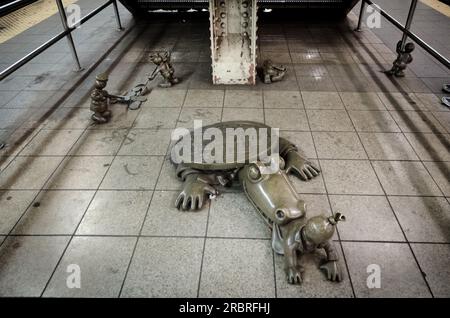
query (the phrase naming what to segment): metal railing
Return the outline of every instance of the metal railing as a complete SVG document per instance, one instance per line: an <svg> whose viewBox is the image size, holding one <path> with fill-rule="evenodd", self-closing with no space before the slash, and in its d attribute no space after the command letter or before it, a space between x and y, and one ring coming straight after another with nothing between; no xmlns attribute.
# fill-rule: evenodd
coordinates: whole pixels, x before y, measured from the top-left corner
<svg viewBox="0 0 450 318"><path fill-rule="evenodd" d="M76 71L81 71L82 69L71 33L79 26L87 22L88 21L107 7L113 4L118 29L123 30L116 0L108 0L107 2L95 9L79 20L73 23L70 27L67 22L67 17L62 0L56 0L56 2L63 26L64 30L28 54L0 72L0 81L1 81L39 55L63 38L66 37L76 66ZM27 0L20 0L23 1Z"/></svg>
<svg viewBox="0 0 450 318"><path fill-rule="evenodd" d="M407 19L405 25L402 25L400 22L390 15L378 5L374 3L370 0L361 0L361 6L357 28L356 27L355 31L361 31L362 21L364 15L365 5L370 5L371 6L398 29L404 33L401 40L401 49L404 50L408 37L421 47L438 61L442 64L448 68L450 68L450 61L444 56L437 51L431 46L414 33L410 31L411 26L414 16L417 5L418 0L411 0L411 4L409 10Z"/></svg>

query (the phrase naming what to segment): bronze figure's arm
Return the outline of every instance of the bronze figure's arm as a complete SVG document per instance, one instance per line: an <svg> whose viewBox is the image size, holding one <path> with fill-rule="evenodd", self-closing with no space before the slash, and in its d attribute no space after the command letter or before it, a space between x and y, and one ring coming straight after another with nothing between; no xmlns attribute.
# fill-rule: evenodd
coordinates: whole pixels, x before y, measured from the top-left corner
<svg viewBox="0 0 450 318"><path fill-rule="evenodd" d="M296 146L284 138L280 138L280 153L281 157L285 160L285 165L286 173L293 173L302 180L305 181L312 179L318 176L321 170L317 167L301 154Z"/></svg>
<svg viewBox="0 0 450 318"><path fill-rule="evenodd" d="M325 250L327 257L327 262L320 266L320 269L324 271L326 275L328 280L332 281L336 281L338 282L342 281L343 276L341 268L338 262L339 257L338 256L337 252L334 247L332 242L328 241L319 247L323 248Z"/></svg>

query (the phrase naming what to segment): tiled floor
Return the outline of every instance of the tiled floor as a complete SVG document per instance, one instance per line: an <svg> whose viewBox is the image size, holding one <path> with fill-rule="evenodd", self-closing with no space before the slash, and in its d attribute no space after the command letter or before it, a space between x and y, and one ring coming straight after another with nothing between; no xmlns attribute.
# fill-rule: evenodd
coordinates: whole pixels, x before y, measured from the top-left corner
<svg viewBox="0 0 450 318"><path fill-rule="evenodd" d="M43 122L34 123L35 132L12 148L3 150L0 172L0 296L166 297L392 297L450 297L450 272L447 265L450 255L450 141L448 113L427 83L410 70L407 78L391 80L379 72L391 63L392 43L385 44L369 30L354 34L355 16L341 24L305 24L288 21L272 24L260 19L259 55L287 65L289 72L284 81L273 85L258 83L255 87L213 86L210 79L208 20L164 23L154 22L149 29L139 25L139 38L123 39L128 45L113 51L115 57L104 60L95 72L110 72L110 90L114 93L134 87L153 67L144 58L147 52L166 48L173 51L174 67L183 82L170 89L154 88L139 111L127 111L123 105L112 105L113 117L111 123L101 126L91 125L88 97L92 75L62 100L54 97L57 80L33 86L33 90L15 91L33 81L33 76L16 76L0 87L0 129L10 129L25 110L54 102L57 106ZM282 134L295 142L324 172L316 179L306 183L292 178L296 189L309 206L309 215L339 211L347 215L348 222L340 224L335 240L345 271L345 280L340 284L328 282L317 267L324 254L307 255L302 261L306 269L303 286L292 286L286 283L282 259L271 251L270 233L238 187L232 188L216 198L200 212L179 212L172 206L180 185L168 160L171 130L176 127L192 128L193 119L201 119L206 123L238 119L258 120L282 129ZM369 289L366 284L370 264L381 266L381 289ZM66 284L75 264L81 270L81 288L69 289ZM114 23L113 15L105 20Z"/></svg>

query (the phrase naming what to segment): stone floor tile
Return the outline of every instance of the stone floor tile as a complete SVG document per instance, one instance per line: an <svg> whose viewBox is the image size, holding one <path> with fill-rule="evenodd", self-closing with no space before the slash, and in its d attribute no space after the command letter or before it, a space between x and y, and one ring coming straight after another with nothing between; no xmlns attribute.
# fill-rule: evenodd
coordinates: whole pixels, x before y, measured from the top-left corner
<svg viewBox="0 0 450 318"><path fill-rule="evenodd" d="M419 160L419 159L408 141L402 133L359 133L360 138L368 155L371 160Z"/></svg>
<svg viewBox="0 0 450 318"><path fill-rule="evenodd" d="M304 110L284 109L265 109L265 118L266 124L274 128L278 128L282 130L292 130L309 131L308 121Z"/></svg>
<svg viewBox="0 0 450 318"><path fill-rule="evenodd" d="M204 254L199 294L200 297L228 297L232 298L241 297L260 298L275 297L275 292L273 257L269 240L245 240L235 239L231 240L223 239L207 239Z"/></svg>
<svg viewBox="0 0 450 318"><path fill-rule="evenodd" d="M194 129L194 120L201 120L203 126L208 125L220 122L222 114L222 108L184 108L181 113L176 127L181 127L189 129Z"/></svg>
<svg viewBox="0 0 450 318"><path fill-rule="evenodd" d="M156 190L181 190L182 186L182 184L181 180L177 178L176 174L176 170L175 166L171 163L170 158L165 158L163 163L162 166L161 172L156 186Z"/></svg>
<svg viewBox="0 0 450 318"><path fill-rule="evenodd" d="M180 108L150 108L146 109L143 109L138 116L133 126L135 128L155 129L166 128L170 129L176 127L177 122L180 112Z"/></svg>
<svg viewBox="0 0 450 318"><path fill-rule="evenodd" d="M318 158L323 159L367 159L367 156L357 134L350 132L335 132L331 133L327 132L313 132L314 142L317 150Z"/></svg>
<svg viewBox="0 0 450 318"><path fill-rule="evenodd" d="M349 114L357 131L362 132L400 132L400 129L387 111L349 111Z"/></svg>
<svg viewBox="0 0 450 318"><path fill-rule="evenodd" d="M258 90L226 90L225 92L224 107L245 108L263 108L263 102L262 91Z"/></svg>
<svg viewBox="0 0 450 318"><path fill-rule="evenodd" d="M16 157L6 169L0 174L0 189L19 189L23 190L28 189L33 190L35 189L40 190L42 187L63 159L63 157Z"/></svg>
<svg viewBox="0 0 450 318"><path fill-rule="evenodd" d="M442 127L445 128L447 133L450 133L450 112L445 112L442 111L438 112L433 112L434 117L438 120Z"/></svg>
<svg viewBox="0 0 450 318"><path fill-rule="evenodd" d="M0 262L2 265L0 268L0 296L5 297L39 297L43 291L47 282L50 278L55 267L69 241L69 237L43 236L15 237L14 236L6 239L0 247Z"/></svg>
<svg viewBox="0 0 450 318"><path fill-rule="evenodd" d="M264 90L264 108L303 108L302 96L299 91L278 91Z"/></svg>
<svg viewBox="0 0 450 318"><path fill-rule="evenodd" d="M244 193L227 193L218 197L211 202L211 208L208 226L208 236L213 237L253 238L270 238L271 234L269 229L262 218L248 199Z"/></svg>
<svg viewBox="0 0 450 318"><path fill-rule="evenodd" d="M331 77L325 76L300 76L302 77L298 77L298 84L302 92L307 91L318 91L331 92L336 91L336 88Z"/></svg>
<svg viewBox="0 0 450 318"><path fill-rule="evenodd" d="M419 133L414 134L412 133L406 133L405 135L417 154L422 160L433 161L450 161L450 153L449 149L450 145L450 135L419 134Z"/></svg>
<svg viewBox="0 0 450 318"><path fill-rule="evenodd" d="M312 132L313 131L354 131L353 125L346 111L342 110L307 110L307 113Z"/></svg>
<svg viewBox="0 0 450 318"><path fill-rule="evenodd" d="M406 241L387 200L384 196L363 196L331 195L330 199L333 210L335 213L339 212L345 215L346 219L345 223L339 225L339 232L341 240L374 241Z"/></svg>
<svg viewBox="0 0 450 318"><path fill-rule="evenodd" d="M360 93L356 92L341 92L340 95L345 106L347 110L384 110L386 109L377 94L373 92Z"/></svg>
<svg viewBox="0 0 450 318"><path fill-rule="evenodd" d="M387 195L442 195L439 189L430 176L424 166L420 162L390 161L376 161L372 163L378 177Z"/></svg>
<svg viewBox="0 0 450 318"><path fill-rule="evenodd" d="M264 110L262 109L250 108L224 108L223 111L222 118L222 122L231 121L235 121L239 120L259 122L264 122Z"/></svg>
<svg viewBox="0 0 450 318"><path fill-rule="evenodd" d="M43 189L55 189L78 190L97 190L111 164L113 157L111 156L97 156L93 157L87 156L75 156L71 157L66 157L50 179L45 184Z"/></svg>
<svg viewBox="0 0 450 318"><path fill-rule="evenodd" d="M163 159L163 157L133 156L117 156L114 160L99 189L124 190L122 189L131 190L153 190L156 184L157 179L160 172Z"/></svg>
<svg viewBox="0 0 450 318"><path fill-rule="evenodd" d="M404 93L390 92L392 93L378 93L378 95L388 110L407 111L414 111L427 110L427 109L420 99L412 93L408 94Z"/></svg>
<svg viewBox="0 0 450 318"><path fill-rule="evenodd" d="M190 89L187 93L187 95L184 103L184 107L205 108L212 108L217 107L221 108L223 106L224 98L224 90L198 90Z"/></svg>
<svg viewBox="0 0 450 318"><path fill-rule="evenodd" d="M407 244L393 243L373 243L351 242L343 242L344 250L356 297L363 298L388 297L386 298L399 297L431 297L423 277ZM378 265L380 269L380 288L368 288L367 283L370 274L377 274L369 265Z"/></svg>
<svg viewBox="0 0 450 318"><path fill-rule="evenodd" d="M197 296L198 287L201 267L204 239L196 238L140 238L126 278L122 292L121 297L168 297L193 298Z"/></svg>
<svg viewBox="0 0 450 318"><path fill-rule="evenodd" d="M20 218L22 216L37 194L37 191L0 191L0 206L2 207L0 210L0 234L8 235L9 233Z"/></svg>
<svg viewBox="0 0 450 318"><path fill-rule="evenodd" d="M42 191L35 199L31 205L15 227L12 233L20 235L24 234L29 235L72 235L80 222L95 192L93 191Z"/></svg>
<svg viewBox="0 0 450 318"><path fill-rule="evenodd" d="M41 130L31 141L20 153L21 156L65 156L71 148L81 135L83 131L79 130Z"/></svg>
<svg viewBox="0 0 450 318"><path fill-rule="evenodd" d="M154 89L147 98L147 102L145 102L142 106L143 109L150 107L165 107L163 108L172 107L182 107L186 94L186 90L170 89L172 90L158 89Z"/></svg>
<svg viewBox="0 0 450 318"><path fill-rule="evenodd" d="M299 152L307 158L311 159L312 158L317 158L316 150L315 149L313 140L310 132L290 131L280 131L280 137L284 138L288 140L298 147Z"/></svg>
<svg viewBox="0 0 450 318"><path fill-rule="evenodd" d="M88 130L79 138L77 142L73 147L70 153L71 155L104 156L111 156L116 155L122 143L126 136L127 131L122 129L123 130Z"/></svg>
<svg viewBox="0 0 450 318"><path fill-rule="evenodd" d="M99 191L95 196L86 213L77 231L77 235L135 235L139 234L146 213L152 196L152 191Z"/></svg>
<svg viewBox="0 0 450 318"><path fill-rule="evenodd" d="M180 211L175 206L175 201L179 194L179 191L155 191L144 226L142 231L142 235L155 236L193 236L204 237L206 233L206 226L208 217L209 203L206 202L200 211Z"/></svg>
<svg viewBox="0 0 450 318"><path fill-rule="evenodd" d="M322 172L324 177L328 193L333 194L355 194L378 195L384 194L375 174L369 162L361 160L321 160L320 162L323 170Z"/></svg>
<svg viewBox="0 0 450 318"><path fill-rule="evenodd" d="M303 102L306 109L318 109L322 110L337 109L344 109L344 104L343 104L339 95L337 92L320 92L306 91L302 91Z"/></svg>
<svg viewBox="0 0 450 318"><path fill-rule="evenodd" d="M437 119L429 112L403 111L390 111L390 113L402 131L406 133L411 132L434 133L446 133L446 131L441 125Z"/></svg>
<svg viewBox="0 0 450 318"><path fill-rule="evenodd" d="M450 110L449 108L442 104L441 100L440 99L437 95L429 93L413 93L429 111L442 111L449 112Z"/></svg>
<svg viewBox="0 0 450 318"><path fill-rule="evenodd" d="M167 151L170 141L171 134L171 130L167 129L156 130L138 129L132 129L128 134L125 140L118 153L118 155L138 156L154 156L165 155Z"/></svg>
<svg viewBox="0 0 450 318"><path fill-rule="evenodd" d="M423 162L426 168L430 174L445 196L450 197L450 162Z"/></svg>
<svg viewBox="0 0 450 318"><path fill-rule="evenodd" d="M450 206L445 198L434 197L389 197L389 200L409 241L418 242L441 242L450 243Z"/></svg>
<svg viewBox="0 0 450 318"><path fill-rule="evenodd" d="M412 244L412 248L424 274L434 296L434 297L447 298L450 296L450 271L448 265L448 261L450 258L450 246L446 244L445 245L437 244Z"/></svg>

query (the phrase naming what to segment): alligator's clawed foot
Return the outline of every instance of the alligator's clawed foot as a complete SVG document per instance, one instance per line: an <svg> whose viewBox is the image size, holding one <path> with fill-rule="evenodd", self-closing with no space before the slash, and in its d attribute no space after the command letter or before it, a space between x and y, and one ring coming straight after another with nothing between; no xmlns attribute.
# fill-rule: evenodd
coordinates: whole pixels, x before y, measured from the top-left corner
<svg viewBox="0 0 450 318"><path fill-rule="evenodd" d="M306 181L312 179L316 177L320 174L320 169L312 163L303 157L295 151L290 151L286 156L286 166L285 164L286 173L293 173L298 176L301 180Z"/></svg>
<svg viewBox="0 0 450 318"><path fill-rule="evenodd" d="M198 180L186 183L183 191L179 195L176 200L175 205L179 210L192 210L190 211L200 210L208 199L205 197L208 195L217 195L217 191L215 188L208 184Z"/></svg>

